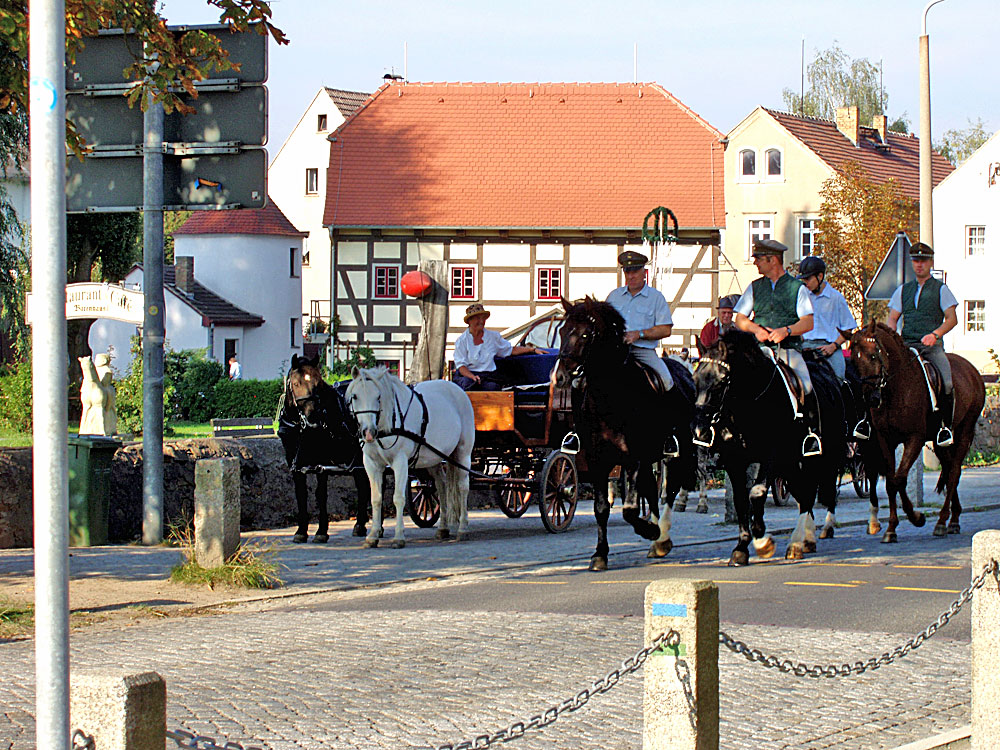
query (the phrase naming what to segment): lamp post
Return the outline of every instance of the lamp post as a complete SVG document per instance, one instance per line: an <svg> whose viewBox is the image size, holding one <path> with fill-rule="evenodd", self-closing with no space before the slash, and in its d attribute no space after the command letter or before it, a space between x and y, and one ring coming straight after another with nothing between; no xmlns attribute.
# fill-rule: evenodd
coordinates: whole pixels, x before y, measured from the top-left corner
<svg viewBox="0 0 1000 750"><path fill-rule="evenodd" d="M931 137L930 88L929 59L929 40L927 32L927 14L931 7L944 0L930 0L923 10L919 46L920 70L920 127L919 164L920 230L920 241L933 247L932 185L931 164Z"/></svg>

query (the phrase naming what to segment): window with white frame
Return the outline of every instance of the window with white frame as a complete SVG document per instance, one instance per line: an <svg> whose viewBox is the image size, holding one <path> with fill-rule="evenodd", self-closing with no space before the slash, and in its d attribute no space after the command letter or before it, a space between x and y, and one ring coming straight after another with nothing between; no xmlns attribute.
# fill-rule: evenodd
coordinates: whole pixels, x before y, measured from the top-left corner
<svg viewBox="0 0 1000 750"><path fill-rule="evenodd" d="M776 148L770 148L765 153L765 167L767 179L774 180L783 178L783 159L781 150Z"/></svg>
<svg viewBox="0 0 1000 750"><path fill-rule="evenodd" d="M768 239L772 239L772 222L771 218L755 217L748 218L747 251L747 257L752 259L752 250L755 241Z"/></svg>
<svg viewBox="0 0 1000 750"><path fill-rule="evenodd" d="M400 378L400 361L397 359L379 359L375 361L377 366L384 366L393 375Z"/></svg>
<svg viewBox="0 0 1000 750"><path fill-rule="evenodd" d="M451 279L450 290L452 299L467 299L472 300L477 298L476 277L477 266L451 266Z"/></svg>
<svg viewBox="0 0 1000 750"><path fill-rule="evenodd" d="M816 241L818 221L815 219L803 218L798 221L799 228L798 235L799 240L798 255L800 259L806 257L814 253Z"/></svg>
<svg viewBox="0 0 1000 750"><path fill-rule="evenodd" d="M562 295L563 270L562 267L538 267L536 275L536 298L539 300L559 300Z"/></svg>
<svg viewBox="0 0 1000 750"><path fill-rule="evenodd" d="M302 267L310 267L310 254L308 249L303 248L302 254L302 258L301 263Z"/></svg>
<svg viewBox="0 0 1000 750"><path fill-rule="evenodd" d="M318 168L306 168L306 178L305 191L307 195L313 195L318 194Z"/></svg>
<svg viewBox="0 0 1000 750"><path fill-rule="evenodd" d="M966 226L967 251L967 255L971 257L974 256L983 256L985 253L985 226Z"/></svg>
<svg viewBox="0 0 1000 750"><path fill-rule="evenodd" d="M985 332L986 306L985 300L966 300L965 304L966 320L966 332Z"/></svg>
<svg viewBox="0 0 1000 750"><path fill-rule="evenodd" d="M373 267L373 298L378 299L399 299L399 290L400 268L398 265L377 265Z"/></svg>
<svg viewBox="0 0 1000 750"><path fill-rule="evenodd" d="M739 153L740 163L740 175L744 178L756 176L756 154L754 150L750 149L744 149Z"/></svg>

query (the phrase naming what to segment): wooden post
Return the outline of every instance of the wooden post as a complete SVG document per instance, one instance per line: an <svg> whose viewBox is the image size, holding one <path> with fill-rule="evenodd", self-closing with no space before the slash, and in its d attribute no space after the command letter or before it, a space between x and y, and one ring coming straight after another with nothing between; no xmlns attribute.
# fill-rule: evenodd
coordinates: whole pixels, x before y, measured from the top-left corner
<svg viewBox="0 0 1000 750"><path fill-rule="evenodd" d="M70 682L70 722L72 731L78 730L94 738L94 746L100 750L164 750L166 738L166 686L162 677L155 672L130 673L123 670L97 668L73 670Z"/></svg>
<svg viewBox="0 0 1000 750"><path fill-rule="evenodd" d="M195 556L198 564L205 568L219 567L237 551L240 539L240 459L232 457L197 460L195 467Z"/></svg>
<svg viewBox="0 0 1000 750"><path fill-rule="evenodd" d="M971 745L973 750L993 750L1000 747L1000 724L997 720L997 710L1000 705L1000 592L996 575L987 575L983 586L974 593L972 604L972 724ZM985 530L975 534L972 543L972 576L978 576L987 564L995 560L1000 560L1000 530Z"/></svg>
<svg viewBox="0 0 1000 750"><path fill-rule="evenodd" d="M414 384L428 380L443 378L445 370L445 350L449 320L447 274L447 265L446 261L430 260L421 260L418 268L429 275L434 282L432 290L418 301L422 317L421 329L410 369L407 378L407 383Z"/></svg>

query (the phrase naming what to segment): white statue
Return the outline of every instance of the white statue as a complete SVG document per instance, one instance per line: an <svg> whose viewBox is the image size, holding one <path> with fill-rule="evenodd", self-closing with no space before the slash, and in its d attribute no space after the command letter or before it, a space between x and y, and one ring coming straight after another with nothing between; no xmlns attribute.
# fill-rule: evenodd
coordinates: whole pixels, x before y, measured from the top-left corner
<svg viewBox="0 0 1000 750"><path fill-rule="evenodd" d="M110 364L110 354L100 353L92 360L90 356L79 358L83 374L83 381L81 385L81 402L83 407L79 435L114 435L117 431L116 399Z"/></svg>

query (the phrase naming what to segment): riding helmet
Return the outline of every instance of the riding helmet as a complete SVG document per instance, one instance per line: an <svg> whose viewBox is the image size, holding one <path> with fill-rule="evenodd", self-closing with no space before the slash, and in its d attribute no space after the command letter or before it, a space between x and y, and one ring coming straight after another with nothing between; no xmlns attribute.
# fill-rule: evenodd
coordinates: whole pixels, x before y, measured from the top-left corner
<svg viewBox="0 0 1000 750"><path fill-rule="evenodd" d="M826 265L823 259L817 256L807 256L800 262L798 279L803 279L823 273L826 274Z"/></svg>

